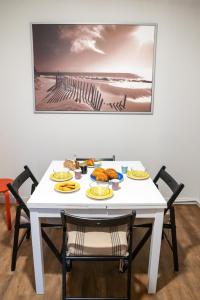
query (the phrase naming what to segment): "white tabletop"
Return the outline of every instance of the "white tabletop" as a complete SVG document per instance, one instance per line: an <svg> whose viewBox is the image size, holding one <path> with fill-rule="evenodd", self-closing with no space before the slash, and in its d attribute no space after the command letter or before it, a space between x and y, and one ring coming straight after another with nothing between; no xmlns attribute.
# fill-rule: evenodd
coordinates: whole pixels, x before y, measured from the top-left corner
<svg viewBox="0 0 200 300"><path fill-rule="evenodd" d="M56 183L49 178L53 170L58 171L63 170L63 161L52 161L35 191L27 203L29 209L36 208L84 208L117 208L122 209L131 208L133 209L166 208L166 202L154 184L152 179L142 180L133 180L124 175L124 180L120 184L120 189L114 192L114 194L112 198L105 200L95 200L91 199L86 196L86 190L88 189L91 182L90 174L91 174L94 168L88 168L88 173L82 176L81 180L77 180L80 184L81 187L79 191L68 193L61 193L54 190L54 187ZM102 162L102 168L114 167L119 172L121 172L121 166L126 165L130 168L141 170L145 169L144 168L140 161L111 161L107 162Z"/></svg>

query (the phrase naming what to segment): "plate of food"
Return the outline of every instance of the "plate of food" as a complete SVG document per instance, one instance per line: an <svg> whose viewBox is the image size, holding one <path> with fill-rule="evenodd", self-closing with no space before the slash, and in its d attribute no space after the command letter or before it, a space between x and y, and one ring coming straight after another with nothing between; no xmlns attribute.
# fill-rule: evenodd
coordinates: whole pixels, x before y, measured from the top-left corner
<svg viewBox="0 0 200 300"><path fill-rule="evenodd" d="M143 170L130 170L128 171L127 172L127 177L132 179L139 180L144 180L149 178L150 176L151 175L147 172Z"/></svg>
<svg viewBox="0 0 200 300"><path fill-rule="evenodd" d="M69 181L65 182L57 183L54 187L55 190L62 193L69 193L74 192L80 189L80 184L76 182L72 181Z"/></svg>
<svg viewBox="0 0 200 300"><path fill-rule="evenodd" d="M64 166L65 167L73 171L76 169L76 162L71 160L65 160L63 164Z"/></svg>
<svg viewBox="0 0 200 300"><path fill-rule="evenodd" d="M96 168L92 173L90 176L93 181L105 182L109 182L114 179L118 179L120 183L122 180L123 182L123 174L120 173L115 170L116 169L110 168L106 169L102 168Z"/></svg>
<svg viewBox="0 0 200 300"><path fill-rule="evenodd" d="M86 195L90 198L97 200L103 200L111 198L113 196L113 192L112 189L101 186L93 186L95 187L91 187L87 190L86 191Z"/></svg>
<svg viewBox="0 0 200 300"><path fill-rule="evenodd" d="M87 165L87 167L91 168L95 167L94 166L95 159L88 159L83 162L83 163Z"/></svg>
<svg viewBox="0 0 200 300"><path fill-rule="evenodd" d="M72 179L73 177L72 173L63 171L57 171L59 172L54 172L50 175L50 179L54 181L60 182L62 181L66 181Z"/></svg>

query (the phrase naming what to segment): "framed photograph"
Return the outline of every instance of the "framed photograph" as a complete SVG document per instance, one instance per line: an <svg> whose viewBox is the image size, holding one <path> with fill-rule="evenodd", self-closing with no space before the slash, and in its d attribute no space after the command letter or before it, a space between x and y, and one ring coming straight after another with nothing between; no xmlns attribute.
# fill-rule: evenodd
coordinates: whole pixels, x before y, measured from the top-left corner
<svg viewBox="0 0 200 300"><path fill-rule="evenodd" d="M145 113L150 114L153 110L154 70L155 62L155 54L157 26L154 24L147 24L143 25L137 24L119 24L115 25L107 24L32 24L33 59L34 63L34 107L36 112L89 113Z"/></svg>

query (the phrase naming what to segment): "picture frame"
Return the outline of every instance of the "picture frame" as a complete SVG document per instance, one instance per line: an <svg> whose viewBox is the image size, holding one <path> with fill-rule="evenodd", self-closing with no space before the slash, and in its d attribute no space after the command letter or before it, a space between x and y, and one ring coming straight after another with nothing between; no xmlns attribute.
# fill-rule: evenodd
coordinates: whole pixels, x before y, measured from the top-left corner
<svg viewBox="0 0 200 300"><path fill-rule="evenodd" d="M155 68L157 24L59 24L31 23L32 38L34 87L34 113L71 113L138 114L153 114Z"/></svg>

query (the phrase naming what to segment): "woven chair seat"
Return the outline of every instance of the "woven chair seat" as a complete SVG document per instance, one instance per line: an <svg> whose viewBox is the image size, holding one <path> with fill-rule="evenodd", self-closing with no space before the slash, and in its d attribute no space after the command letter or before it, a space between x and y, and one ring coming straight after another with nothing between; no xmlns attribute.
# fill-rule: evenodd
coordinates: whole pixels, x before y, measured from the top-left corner
<svg viewBox="0 0 200 300"><path fill-rule="evenodd" d="M23 224L30 223L30 220L24 211L22 209L20 217L20 224Z"/></svg>
<svg viewBox="0 0 200 300"><path fill-rule="evenodd" d="M67 224L68 232L68 240L67 244L68 246L67 252L67 256L127 256L128 254L127 228L127 225L124 225L116 227L93 227L78 226L73 224Z"/></svg>

